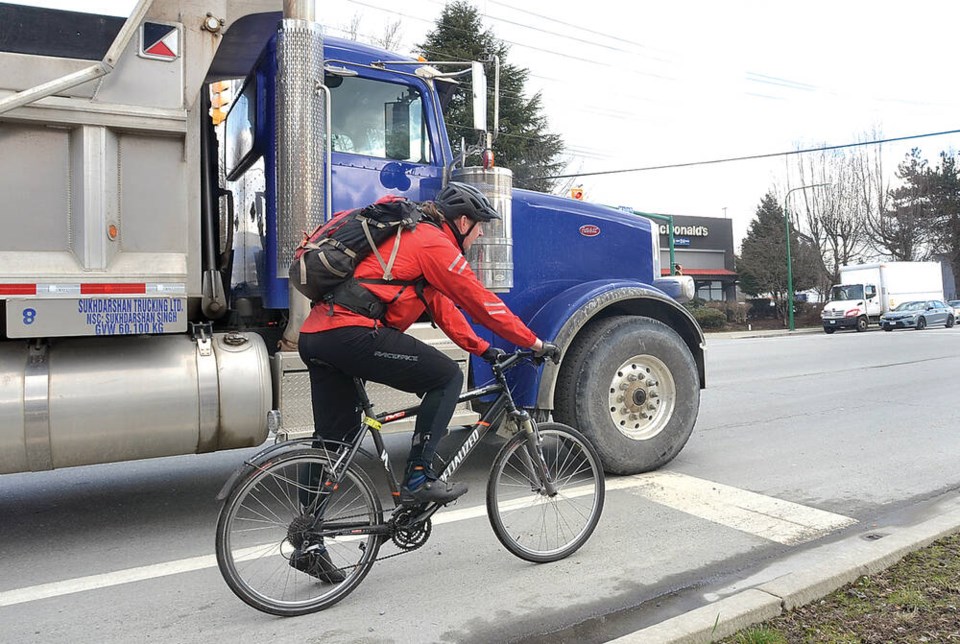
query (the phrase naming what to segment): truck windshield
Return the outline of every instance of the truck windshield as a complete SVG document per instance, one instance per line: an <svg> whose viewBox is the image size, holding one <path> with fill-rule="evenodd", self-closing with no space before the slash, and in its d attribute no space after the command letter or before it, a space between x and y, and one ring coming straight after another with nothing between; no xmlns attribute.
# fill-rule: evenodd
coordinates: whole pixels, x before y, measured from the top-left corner
<svg viewBox="0 0 960 644"><path fill-rule="evenodd" d="M842 286L833 286L831 290L830 301L841 301L863 299L863 285L844 285Z"/></svg>

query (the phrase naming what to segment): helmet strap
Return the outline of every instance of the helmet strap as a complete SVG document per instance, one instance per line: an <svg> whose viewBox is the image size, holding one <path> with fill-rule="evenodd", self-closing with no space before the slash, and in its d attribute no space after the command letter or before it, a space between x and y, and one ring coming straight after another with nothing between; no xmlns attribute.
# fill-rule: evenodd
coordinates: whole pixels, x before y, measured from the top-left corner
<svg viewBox="0 0 960 644"><path fill-rule="evenodd" d="M460 233L459 228L454 222L450 220L446 220L446 224L450 229L454 236L461 251L464 252L464 243L466 235Z"/></svg>

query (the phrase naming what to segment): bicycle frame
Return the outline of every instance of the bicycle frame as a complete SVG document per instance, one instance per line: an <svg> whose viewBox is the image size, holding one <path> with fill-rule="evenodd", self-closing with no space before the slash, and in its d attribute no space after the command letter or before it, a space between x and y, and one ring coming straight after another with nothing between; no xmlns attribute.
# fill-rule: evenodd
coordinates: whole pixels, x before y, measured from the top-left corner
<svg viewBox="0 0 960 644"><path fill-rule="evenodd" d="M480 441L500 420L503 415L511 415L516 422L520 431L526 431L530 446L536 449L538 436L527 412L516 408L503 373L528 356L518 351L493 367L496 382L469 390L458 397L458 403L470 401L492 394L499 394L477 422L470 426L470 432L458 448L454 456L445 466L438 478L444 481L451 477L467 459ZM334 470L322 486L332 491L338 484L346 464L351 463L359 450L368 431L372 436L378 457L385 470L395 508L400 506L400 485L395 474L380 430L384 424L415 416L421 407L417 405L373 415L373 406L369 399L362 380L353 378L364 415L356 437L349 445L349 449L332 465ZM527 465L542 485L546 493L551 496L556 494L555 482L550 479L541 458L538 463L530 459ZM426 519L443 506L429 503L415 521ZM351 533L349 526L340 526L339 530L323 531L330 536ZM325 499L320 501L317 511L318 523L323 513Z"/></svg>

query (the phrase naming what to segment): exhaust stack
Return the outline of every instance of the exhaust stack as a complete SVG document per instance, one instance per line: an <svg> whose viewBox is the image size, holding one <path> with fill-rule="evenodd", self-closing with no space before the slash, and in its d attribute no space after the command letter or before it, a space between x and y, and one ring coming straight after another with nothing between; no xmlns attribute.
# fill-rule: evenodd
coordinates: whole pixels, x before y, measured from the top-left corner
<svg viewBox="0 0 960 644"><path fill-rule="evenodd" d="M302 232L312 230L325 219L327 190L325 171L325 95L323 91L323 42L321 28L315 21L314 0L284 0L284 14L277 40L276 121L277 161L277 276L285 276ZM284 350L296 347L300 328L309 311L309 301L291 286L288 290L289 306L289 320L283 336Z"/></svg>

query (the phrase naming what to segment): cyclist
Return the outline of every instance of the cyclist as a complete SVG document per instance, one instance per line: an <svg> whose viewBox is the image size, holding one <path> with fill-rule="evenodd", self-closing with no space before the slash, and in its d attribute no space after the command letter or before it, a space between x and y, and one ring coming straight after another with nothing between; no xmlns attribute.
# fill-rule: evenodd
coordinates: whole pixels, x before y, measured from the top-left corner
<svg viewBox="0 0 960 644"><path fill-rule="evenodd" d="M430 317L459 347L490 362L503 352L477 336L456 305L460 306L477 322L516 345L533 349L539 356L559 360L558 347L542 341L517 318L499 298L481 285L463 255L481 235L483 223L501 218L486 197L475 186L451 181L433 201L420 204L426 218L412 231L404 231L391 272L397 281L426 280L422 289L399 284L362 284L388 305L383 320L374 320L336 304L315 306L301 328L298 348L310 375L316 439L348 441L359 425L359 405L352 377L383 383L395 389L422 395L400 497L401 503L449 503L468 491L465 483L439 480L432 466L439 442L445 435L463 385L463 375L456 362L435 348L403 332L429 308ZM383 269L373 253L359 262L353 276L359 280L383 278ZM379 246L381 256L389 256L398 240L394 236Z"/></svg>

